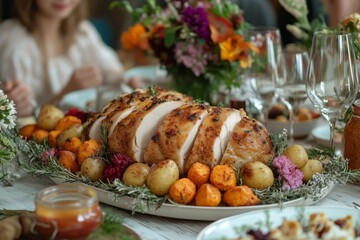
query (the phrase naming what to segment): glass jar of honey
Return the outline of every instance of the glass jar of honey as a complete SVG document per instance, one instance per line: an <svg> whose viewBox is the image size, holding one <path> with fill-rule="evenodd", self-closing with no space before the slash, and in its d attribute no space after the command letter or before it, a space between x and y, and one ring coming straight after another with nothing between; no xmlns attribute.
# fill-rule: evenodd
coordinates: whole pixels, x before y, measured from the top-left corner
<svg viewBox="0 0 360 240"><path fill-rule="evenodd" d="M49 239L75 239L77 240L84 239L100 226L102 219L102 212L98 202L96 191L81 184L73 183L69 183L67 184L61 184L44 189L37 194L35 202L36 208L35 212L36 220L35 231L40 235Z"/></svg>

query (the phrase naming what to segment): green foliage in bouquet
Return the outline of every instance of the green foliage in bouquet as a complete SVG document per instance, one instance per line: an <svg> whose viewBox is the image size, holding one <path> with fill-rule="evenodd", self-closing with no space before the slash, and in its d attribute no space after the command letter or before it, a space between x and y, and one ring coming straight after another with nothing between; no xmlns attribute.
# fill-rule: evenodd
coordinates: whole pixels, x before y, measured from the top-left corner
<svg viewBox="0 0 360 240"><path fill-rule="evenodd" d="M310 49L312 41L313 34L317 31L329 31L333 30L338 31L343 31L352 33L355 53L357 59L360 60L360 13L354 13L344 19L342 19L338 26L334 29L329 28L326 23L323 16L320 15L319 18L312 20L314 21L309 22L308 17L308 8L305 0L280 0L279 2L284 8L287 11L291 14L296 18L296 22L294 24L290 24L286 26L287 30L291 32L300 42L306 49Z"/></svg>

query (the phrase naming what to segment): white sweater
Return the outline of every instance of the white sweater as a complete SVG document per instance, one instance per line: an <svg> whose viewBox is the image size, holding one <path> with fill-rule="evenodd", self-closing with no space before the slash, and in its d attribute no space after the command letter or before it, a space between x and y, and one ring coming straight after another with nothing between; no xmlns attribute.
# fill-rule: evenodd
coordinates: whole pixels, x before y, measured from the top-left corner
<svg viewBox="0 0 360 240"><path fill-rule="evenodd" d="M112 82L118 80L121 76L122 66L115 52L104 44L101 40L96 30L88 21L84 21L80 24L79 29L75 36L75 40L66 54L49 59L46 68L42 62L40 50L32 35L16 20L7 20L0 24L0 81L13 80L19 80L31 86L38 104L41 105L51 100L55 95L59 93L69 80L71 75L75 69L85 64L95 64L100 68L104 82Z"/></svg>

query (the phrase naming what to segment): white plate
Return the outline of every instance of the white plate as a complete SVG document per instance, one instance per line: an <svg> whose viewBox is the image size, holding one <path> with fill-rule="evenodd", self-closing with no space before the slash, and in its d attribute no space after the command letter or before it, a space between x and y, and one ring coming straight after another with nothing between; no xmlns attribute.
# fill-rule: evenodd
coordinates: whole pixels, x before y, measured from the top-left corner
<svg viewBox="0 0 360 240"><path fill-rule="evenodd" d="M251 211L275 208L279 208L280 204L273 204L249 206L235 207L220 206L216 207L205 207L186 205L179 205L168 203L163 203L160 208L156 209L150 209L145 212L147 214L159 216L166 217L181 219L195 220L212 221L217 220L234 215ZM119 197L115 202L115 198L114 194L98 188L92 187L97 191L98 197L100 202L116 207L123 209L129 210L133 210L133 199L130 197ZM282 203L283 207L306 206L312 205L317 202L310 199L301 198ZM330 185L322 191L321 197L318 201L327 195L333 189L334 185ZM58 184L62 182L61 179L52 178L53 181Z"/></svg>
<svg viewBox="0 0 360 240"><path fill-rule="evenodd" d="M129 80L132 77L137 77L148 80L149 81L155 83L160 79L160 80L166 77L167 76L167 72L163 69L160 68L160 66L143 66L141 67L135 67L125 71L124 76L125 81Z"/></svg>
<svg viewBox="0 0 360 240"><path fill-rule="evenodd" d="M321 207L314 207L296 208L291 208L286 208L282 209L278 208L265 211L256 211L239 215L234 216L217 221L209 225L202 230L197 237L197 240L231 239L236 239L239 235L234 228L245 227L249 226L250 228L256 226L260 221L264 225L267 218L267 214L269 214L269 218L272 224L272 228L279 226L283 222L284 218L289 219L296 219L302 211L307 218L311 213L315 213L322 212L326 214L328 218L335 219L343 218L348 215L352 216L355 224L360 222L360 211L355 209L349 208ZM265 231L268 229L263 229L261 230Z"/></svg>
<svg viewBox="0 0 360 240"><path fill-rule="evenodd" d="M93 102L91 103L94 108L97 94L96 88L89 88L84 90L74 91L69 93L64 95L64 96L60 102L60 107L63 109L67 109L71 107L75 107L81 110L89 110L89 103ZM153 85L155 84L160 86L165 84L166 80L167 72L163 70L158 66L147 66L143 67L136 67L125 71L124 75L125 83L132 77L138 77L146 82L147 85ZM131 92L132 90L131 88L124 84L119 87L119 94L123 92Z"/></svg>
<svg viewBox="0 0 360 240"><path fill-rule="evenodd" d="M316 143L320 145L326 146L330 146L330 129L328 125L323 125L317 127L312 130L312 135ZM335 133L334 139L334 143L337 148L341 147L341 138L342 138L341 134L337 133Z"/></svg>
<svg viewBox="0 0 360 240"><path fill-rule="evenodd" d="M82 90L76 91L75 91L65 94L60 102L60 107L63 109L67 109L71 107L73 107L77 108L81 110L88 110L88 105L91 101L95 101L96 97L96 89L94 88L90 88Z"/></svg>

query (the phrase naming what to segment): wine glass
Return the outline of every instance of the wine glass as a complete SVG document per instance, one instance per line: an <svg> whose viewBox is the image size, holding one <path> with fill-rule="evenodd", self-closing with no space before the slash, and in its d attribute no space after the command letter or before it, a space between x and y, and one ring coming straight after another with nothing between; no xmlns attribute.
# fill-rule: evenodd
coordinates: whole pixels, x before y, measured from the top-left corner
<svg viewBox="0 0 360 240"><path fill-rule="evenodd" d="M287 50L283 51L283 71L279 73L279 78L277 78L276 87L276 91L278 95L282 100L285 104L289 110L289 119L290 123L289 132L289 141L294 143L294 130L295 114L298 109L299 105L307 99L307 95L305 81L307 69L309 62L309 56L307 52L299 50Z"/></svg>
<svg viewBox="0 0 360 240"><path fill-rule="evenodd" d="M249 30L249 36L251 43L257 46L258 52L254 58L254 62L250 70L247 74L247 85L249 89L249 99L254 106L258 109L260 115L259 120L264 122L267 115L267 110L274 97L275 91L275 84L276 80L279 76L279 68L281 60L281 38L279 29L274 27L257 27Z"/></svg>
<svg viewBox="0 0 360 240"><path fill-rule="evenodd" d="M310 56L310 60L306 80L306 87L309 98L314 105L322 114L329 123L330 129L330 145L334 149L334 130L337 119L342 117L346 110L352 103L355 99L358 92L358 82L355 56L351 33L340 32L326 32L323 31L314 33Z"/></svg>

